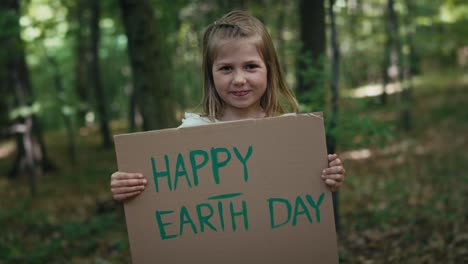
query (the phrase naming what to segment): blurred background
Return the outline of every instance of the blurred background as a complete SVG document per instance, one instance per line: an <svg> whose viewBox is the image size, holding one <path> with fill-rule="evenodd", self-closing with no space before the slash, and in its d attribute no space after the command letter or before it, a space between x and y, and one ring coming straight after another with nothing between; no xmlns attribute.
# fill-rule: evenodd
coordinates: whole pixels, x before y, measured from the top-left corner
<svg viewBox="0 0 468 264"><path fill-rule="evenodd" d="M111 173L117 170L112 135L178 126L184 112L200 112L202 79L201 68L201 41L203 29L228 11L235 9L246 10L264 22L272 36L289 85L296 93L303 112L324 111L329 152L338 152L345 163L347 178L337 197L339 228L338 238L340 263L468 263L468 165L468 2L461 0L327 0L317 1L295 0L227 1L203 0L100 0L1 0L0 8L0 263L130 263L131 259L122 205L112 200L109 186Z"/></svg>

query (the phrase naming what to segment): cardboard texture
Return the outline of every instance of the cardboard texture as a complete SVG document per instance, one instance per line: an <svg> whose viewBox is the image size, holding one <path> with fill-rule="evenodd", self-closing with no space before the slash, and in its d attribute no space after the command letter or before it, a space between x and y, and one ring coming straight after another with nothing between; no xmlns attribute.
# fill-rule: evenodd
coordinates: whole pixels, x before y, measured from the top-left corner
<svg viewBox="0 0 468 264"><path fill-rule="evenodd" d="M119 171L140 172L148 179L147 188L142 194L124 204L127 227L133 263L338 263L336 238L331 195L320 176L323 169L327 167L327 158L323 120L319 114L300 114L269 118L218 123L193 127L169 129L115 136L117 159Z"/></svg>

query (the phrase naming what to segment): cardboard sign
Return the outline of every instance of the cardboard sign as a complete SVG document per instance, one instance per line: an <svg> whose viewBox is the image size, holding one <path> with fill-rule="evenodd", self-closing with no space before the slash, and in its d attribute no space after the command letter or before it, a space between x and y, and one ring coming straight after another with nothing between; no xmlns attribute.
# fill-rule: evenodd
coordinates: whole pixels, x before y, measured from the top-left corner
<svg viewBox="0 0 468 264"><path fill-rule="evenodd" d="M323 120L319 114L300 114L269 118L220 123L115 136L116 151L119 171L143 173L148 181L147 189L137 197L124 204L127 227L133 263L334 263L338 263L336 238L331 195L320 176L323 169L327 167L327 158Z"/></svg>

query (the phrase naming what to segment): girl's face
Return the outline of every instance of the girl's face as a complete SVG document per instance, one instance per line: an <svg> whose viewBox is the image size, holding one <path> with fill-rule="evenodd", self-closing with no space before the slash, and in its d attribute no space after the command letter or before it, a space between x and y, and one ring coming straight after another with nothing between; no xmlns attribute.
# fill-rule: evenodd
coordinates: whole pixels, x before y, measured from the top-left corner
<svg viewBox="0 0 468 264"><path fill-rule="evenodd" d="M255 45L255 40L251 38L244 38L242 39L232 39L224 40L220 43L217 51L217 55L213 63L212 69L214 84L217 92L225 104L223 118L232 117L255 118L262 117L264 113L260 105L260 100L267 88L267 68Z"/></svg>

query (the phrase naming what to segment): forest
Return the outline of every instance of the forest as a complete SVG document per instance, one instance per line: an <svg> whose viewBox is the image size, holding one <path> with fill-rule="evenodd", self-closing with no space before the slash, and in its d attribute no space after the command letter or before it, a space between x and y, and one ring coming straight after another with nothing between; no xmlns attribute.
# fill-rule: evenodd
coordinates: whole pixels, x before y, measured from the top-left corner
<svg viewBox="0 0 468 264"><path fill-rule="evenodd" d="M273 40L287 83L298 99L301 113L323 111L326 129L328 153L338 153L346 168L346 179L335 197L339 263L468 263L468 153L468 67L468 2L461 0L288 0L171 0L1 0L0 8L0 263L131 263L131 257L122 203L113 200L109 185L111 174L117 170L113 136L118 134L178 127L185 112L203 112L201 104L203 88L202 53L203 30L230 10L244 10L261 20L266 26Z"/></svg>

